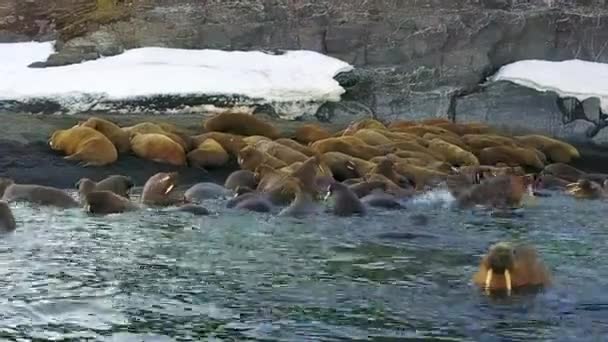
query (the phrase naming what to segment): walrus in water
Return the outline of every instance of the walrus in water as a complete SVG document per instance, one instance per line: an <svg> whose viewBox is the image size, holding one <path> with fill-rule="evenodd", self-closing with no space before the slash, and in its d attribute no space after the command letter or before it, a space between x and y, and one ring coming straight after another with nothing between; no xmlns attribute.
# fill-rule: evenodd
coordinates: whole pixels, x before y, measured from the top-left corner
<svg viewBox="0 0 608 342"><path fill-rule="evenodd" d="M16 223L13 215L8 203L4 201L0 201L0 232L10 232L16 230Z"/></svg>
<svg viewBox="0 0 608 342"><path fill-rule="evenodd" d="M201 202L208 199L213 199L229 197L231 195L231 191L218 184L207 182L201 182L203 183L198 183L192 186L185 192L184 197L188 202Z"/></svg>
<svg viewBox="0 0 608 342"><path fill-rule="evenodd" d="M78 190L82 200L86 194L92 191L110 191L125 198L129 198L129 191L133 188L134 184L131 178L127 176L117 175L111 175L98 182L95 182L88 178L82 178L74 185Z"/></svg>
<svg viewBox="0 0 608 342"><path fill-rule="evenodd" d="M285 216L300 217L314 214L318 212L319 208L317 204L314 200L313 194L309 191L305 190L306 186L303 182L296 178L292 179L295 184L296 188L296 192L295 197L291 204L280 212L278 216Z"/></svg>
<svg viewBox="0 0 608 342"><path fill-rule="evenodd" d="M404 209L405 207L398 201L396 197L392 195L387 193L382 189L376 188L367 195L361 198L361 202L368 206L372 207L397 210L395 209Z"/></svg>
<svg viewBox="0 0 608 342"><path fill-rule="evenodd" d="M239 187L235 190L236 194L235 197L229 200L226 205L227 208L232 208L257 212L266 213L271 212L273 207L272 202L268 198L268 193L260 193L250 188L246 187Z"/></svg>
<svg viewBox="0 0 608 342"><path fill-rule="evenodd" d="M505 290L509 293L513 289L528 286L549 286L551 283L551 277L550 272L539 257L535 247L528 245L516 245L506 242L501 242L491 246L488 253L482 259L477 272L473 278L473 282L478 286L490 291L495 290Z"/></svg>
<svg viewBox="0 0 608 342"><path fill-rule="evenodd" d="M170 210L173 212L184 212L192 214L196 216L205 216L210 215L210 211L206 208L200 205L192 204L185 204L183 205L178 207Z"/></svg>
<svg viewBox="0 0 608 342"><path fill-rule="evenodd" d="M598 199L602 198L606 196L605 187L607 182L604 182L604 187L596 182L586 179L581 179L577 182L566 185L566 193L576 198L581 199Z"/></svg>
<svg viewBox="0 0 608 342"><path fill-rule="evenodd" d="M231 173L227 178L223 186L227 189L235 191L239 187L247 187L253 189L257 187L257 183L254 172L247 170L238 170Z"/></svg>
<svg viewBox="0 0 608 342"><path fill-rule="evenodd" d="M140 208L137 204L133 203L126 198L118 195L111 191L104 190L100 191L95 190L85 194L84 201L86 205L85 210L90 213L95 214L108 214L121 213L136 210Z"/></svg>
<svg viewBox="0 0 608 342"><path fill-rule="evenodd" d="M4 189L1 200L8 202L27 202L45 206L53 206L61 208L75 208L79 206L78 202L63 190L52 187L27 184L16 184L10 179L4 178L0 180L0 190Z"/></svg>
<svg viewBox="0 0 608 342"><path fill-rule="evenodd" d="M460 194L455 202L458 207L462 208L471 207L477 205L481 205L498 208L503 208L516 207L520 205L525 196L534 197L532 187L533 179L528 176L518 176L510 175L508 176L500 176L492 177L480 183L473 186Z"/></svg>
<svg viewBox="0 0 608 342"><path fill-rule="evenodd" d="M586 174L585 172L567 164L563 163L554 163L546 166L540 174L548 174L571 182L575 182L584 177Z"/></svg>
<svg viewBox="0 0 608 342"><path fill-rule="evenodd" d="M326 195L324 199L325 200L332 196L334 197L334 204L333 213L337 216L365 215L367 211L365 207L354 192L347 186L337 182L333 182L328 186Z"/></svg>
<svg viewBox="0 0 608 342"><path fill-rule="evenodd" d="M160 172L150 177L145 184L141 196L141 203L148 205L159 206L166 206L178 204L184 202L183 197L180 197L175 194L174 190L177 183L178 175L177 171L168 173L164 172Z"/></svg>

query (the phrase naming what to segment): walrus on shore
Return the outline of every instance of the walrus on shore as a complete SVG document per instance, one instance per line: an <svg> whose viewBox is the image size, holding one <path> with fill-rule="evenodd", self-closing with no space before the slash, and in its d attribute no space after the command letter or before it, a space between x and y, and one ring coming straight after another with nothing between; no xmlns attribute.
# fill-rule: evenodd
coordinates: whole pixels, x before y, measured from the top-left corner
<svg viewBox="0 0 608 342"><path fill-rule="evenodd" d="M16 222L12 212L7 202L3 201L0 201L0 232L5 233L14 231L16 228Z"/></svg>
<svg viewBox="0 0 608 342"><path fill-rule="evenodd" d="M178 172L172 172L168 173L164 172L160 172L150 177L145 184L142 191L141 199L141 203L148 205L159 206L164 206L173 205L184 202L184 198L176 195L174 190L177 184L178 176Z"/></svg>
<svg viewBox="0 0 608 342"><path fill-rule="evenodd" d="M83 122L81 122L77 125L84 127L89 127L98 131L108 138L115 146L119 153L125 153L129 152L130 148L130 140L129 133L121 128L113 122L97 117L91 117Z"/></svg>
<svg viewBox="0 0 608 342"><path fill-rule="evenodd" d="M235 191L239 187L247 187L253 189L257 187L257 181L254 172L247 170L238 170L231 173L226 179L224 184L224 188Z"/></svg>
<svg viewBox="0 0 608 342"><path fill-rule="evenodd" d="M325 129L317 125L313 124L306 124L297 128L295 132L295 140L303 144L307 145L316 141L326 139L332 137L331 133Z"/></svg>
<svg viewBox="0 0 608 342"><path fill-rule="evenodd" d="M251 114L237 113L220 113L204 121L204 128L208 131L213 131L224 132L248 136L258 135L267 137L274 140L280 137L280 131L272 125L258 118Z"/></svg>
<svg viewBox="0 0 608 342"><path fill-rule="evenodd" d="M186 164L186 155L184 150L181 145L180 145L166 135L154 133L150 133L148 134L136 134L132 136L131 143L131 148L135 155L136 155L140 158L161 163L166 163L178 166L182 166Z"/></svg>
<svg viewBox="0 0 608 342"><path fill-rule="evenodd" d="M437 138L433 138L429 143L429 150L441 155L445 158L446 161L453 165L478 165L481 163L476 156L470 152L456 145L450 143L444 140Z"/></svg>
<svg viewBox="0 0 608 342"><path fill-rule="evenodd" d="M2 187L6 186L1 200L8 202L26 202L46 206L53 206L61 208L75 208L79 206L79 203L66 192L60 189L52 187L27 184L16 184L7 179L2 179L0 182L4 184Z"/></svg>
<svg viewBox="0 0 608 342"><path fill-rule="evenodd" d="M189 151L192 147L192 140L188 137L183 137L179 135L165 130L164 128L157 124L149 122L144 122L128 127L121 128L128 133L131 141L136 134L160 134L165 136L169 138L182 147L184 151ZM200 144L196 144L197 147Z"/></svg>
<svg viewBox="0 0 608 342"><path fill-rule="evenodd" d="M328 186L326 195L324 199L326 200L333 195L334 201L333 211L334 215L339 216L366 215L367 211L365 207L356 194L345 185L337 182L333 182Z"/></svg>
<svg viewBox="0 0 608 342"><path fill-rule="evenodd" d="M139 206L126 198L118 195L111 191L103 190L99 191L96 190L86 193L84 198L85 208L86 211L93 214L113 214L136 210L140 208Z"/></svg>
<svg viewBox="0 0 608 342"><path fill-rule="evenodd" d="M286 138L281 138L276 140L275 141L275 142L281 144L299 152L307 156L307 157L311 157L315 155L315 152L310 148L294 140Z"/></svg>
<svg viewBox="0 0 608 342"><path fill-rule="evenodd" d="M232 194L230 190L227 189L221 185L209 182L201 182L203 183L198 183L190 187L184 194L184 198L189 202L195 202L197 203L209 199L227 198Z"/></svg>
<svg viewBox="0 0 608 342"><path fill-rule="evenodd" d="M297 162L303 162L310 157L298 151L279 143L272 141L258 141L254 146L261 151L267 153L280 160L284 162L288 165Z"/></svg>
<svg viewBox="0 0 608 342"><path fill-rule="evenodd" d="M104 135L100 132L92 128L88 127L75 126L69 129L55 131L49 140L49 146L56 151L61 151L66 155L63 159L79 161L85 166L104 166L115 162L118 157L118 153L114 144Z"/></svg>
<svg viewBox="0 0 608 342"><path fill-rule="evenodd" d="M187 154L187 158L189 166L203 169L210 168L218 168L226 165L229 161L229 155L219 143L212 139L207 139L196 148Z"/></svg>
<svg viewBox="0 0 608 342"><path fill-rule="evenodd" d="M386 155L387 151L376 146L370 146L357 137L351 136L343 136L341 137L337 137L320 140L311 144L312 149L321 154L329 152L340 152L359 159L368 160L374 157Z"/></svg>
<svg viewBox="0 0 608 342"><path fill-rule="evenodd" d="M473 277L474 284L482 288L490 291L505 290L509 293L513 289L530 286L551 286L551 277L550 272L538 255L538 253L533 246L521 244L516 245L506 242L500 242L491 246L487 254L482 259L478 270Z"/></svg>
<svg viewBox="0 0 608 342"><path fill-rule="evenodd" d="M255 171L255 169L261 165L267 165L271 167L276 169L285 167L287 164L281 160L276 158L269 154L265 152L263 152L252 146L247 146L241 150L238 154L237 162L242 169L246 170Z"/></svg>
<svg viewBox="0 0 608 342"><path fill-rule="evenodd" d="M83 199L86 194L92 191L110 191L122 197L129 198L129 192L134 186L133 180L130 177L121 175L111 175L98 182L95 182L88 178L81 178L74 186L79 190L79 194Z"/></svg>
<svg viewBox="0 0 608 342"><path fill-rule="evenodd" d="M515 139L524 145L530 147L540 150L552 161L556 163L560 162L563 163L567 163L576 158L580 157L579 151L572 145L562 141L541 135L536 135L532 135L516 136Z"/></svg>
<svg viewBox="0 0 608 342"><path fill-rule="evenodd" d="M244 140L243 136L220 132L208 132L202 134L191 137L194 145L198 146L207 140L212 139L219 143L226 152L235 157L238 156L239 151L248 145Z"/></svg>
<svg viewBox="0 0 608 342"><path fill-rule="evenodd" d="M543 169L545 165L535 150L528 148L501 146L496 146L494 147L488 147L481 150L478 155L480 163L487 165L494 165L500 162L504 163L510 166L530 166L539 169Z"/></svg>

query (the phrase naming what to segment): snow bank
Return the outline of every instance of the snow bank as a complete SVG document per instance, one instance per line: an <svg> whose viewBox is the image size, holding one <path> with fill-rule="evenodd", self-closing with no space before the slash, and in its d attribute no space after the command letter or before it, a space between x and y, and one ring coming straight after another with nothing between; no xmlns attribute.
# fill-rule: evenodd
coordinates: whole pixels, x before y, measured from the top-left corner
<svg viewBox="0 0 608 342"><path fill-rule="evenodd" d="M558 62L539 60L522 60L502 67L490 80L495 81L508 81L540 91L553 91L561 97L574 97L581 101L591 97L600 98L602 110L608 113L608 64L584 61L575 59Z"/></svg>
<svg viewBox="0 0 608 342"><path fill-rule="evenodd" d="M92 101L121 101L171 95L235 96L243 98L244 105L259 104L270 104L286 117L296 117L302 115L297 108L301 103L301 111L311 111L327 101L339 101L344 89L332 78L340 72L352 70L352 66L342 61L311 51L289 51L279 56L256 51L191 50L150 47L129 50L119 55L72 65L48 68L26 68L31 62L45 60L53 52L52 43L12 43L0 45L0 100L27 101L33 99L51 99L75 110L84 102L90 107Z"/></svg>

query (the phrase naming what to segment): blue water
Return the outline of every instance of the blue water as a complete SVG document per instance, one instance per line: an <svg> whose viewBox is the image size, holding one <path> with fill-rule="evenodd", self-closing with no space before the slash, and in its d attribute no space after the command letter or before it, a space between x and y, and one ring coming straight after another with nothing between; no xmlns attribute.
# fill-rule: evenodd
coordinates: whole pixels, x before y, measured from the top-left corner
<svg viewBox="0 0 608 342"><path fill-rule="evenodd" d="M424 197L408 204L408 209L398 212L374 211L364 218L338 218L324 214L301 221L223 209L222 203L207 203L218 215L202 217L151 210L105 217L89 216L78 210L39 209L19 204L12 206L20 228L0 241L0 340L197 341L203 340L226 341L364 341L448 340L453 341L530 341L534 340L583 341L608 340L608 227L604 224L607 202L576 200L560 196L542 198L536 206L524 209L522 217L494 218L483 212L449 210L442 200L442 195ZM488 246L500 240L529 242L535 244L554 275L554 286L537 294L516 294L510 297L488 297L471 285L471 278ZM427 225L414 224L411 215L424 214L430 219Z"/></svg>

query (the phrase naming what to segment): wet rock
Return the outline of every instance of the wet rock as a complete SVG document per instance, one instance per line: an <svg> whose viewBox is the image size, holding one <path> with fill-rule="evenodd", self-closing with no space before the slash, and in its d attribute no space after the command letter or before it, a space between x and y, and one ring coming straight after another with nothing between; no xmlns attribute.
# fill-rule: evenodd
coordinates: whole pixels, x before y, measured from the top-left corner
<svg viewBox="0 0 608 342"><path fill-rule="evenodd" d="M604 147L608 147L608 127L603 127L605 128L600 129L596 135L592 138L593 143L599 146Z"/></svg>
<svg viewBox="0 0 608 342"><path fill-rule="evenodd" d="M600 99L596 97L592 97L582 101L582 105L586 118L596 123L600 123L602 113L600 106L601 106Z"/></svg>

